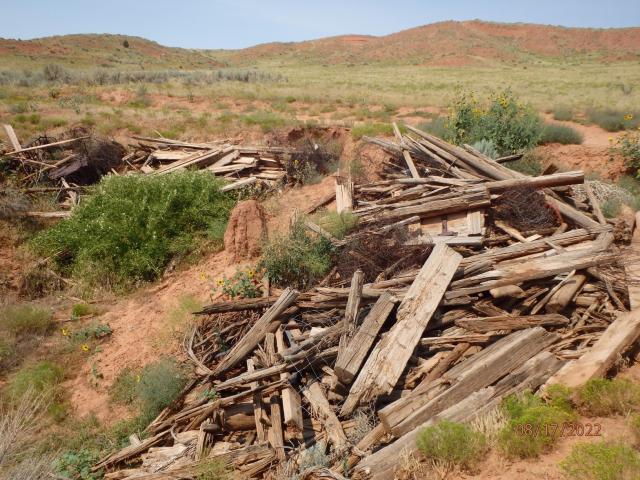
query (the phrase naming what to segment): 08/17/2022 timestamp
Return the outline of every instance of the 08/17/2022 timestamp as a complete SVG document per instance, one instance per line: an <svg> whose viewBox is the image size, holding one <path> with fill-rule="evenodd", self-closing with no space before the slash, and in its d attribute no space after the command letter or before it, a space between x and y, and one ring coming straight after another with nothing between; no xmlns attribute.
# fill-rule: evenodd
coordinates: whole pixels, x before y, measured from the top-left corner
<svg viewBox="0 0 640 480"><path fill-rule="evenodd" d="M601 436L601 424L597 423L564 422L562 423L536 424L524 423L514 425L513 429L517 435L535 437L541 436L560 437L583 436Z"/></svg>

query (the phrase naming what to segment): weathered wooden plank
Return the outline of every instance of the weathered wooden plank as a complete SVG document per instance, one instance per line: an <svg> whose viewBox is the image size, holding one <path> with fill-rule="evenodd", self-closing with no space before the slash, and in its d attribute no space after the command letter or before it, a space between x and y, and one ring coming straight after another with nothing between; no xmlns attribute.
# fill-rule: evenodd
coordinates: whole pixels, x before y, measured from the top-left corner
<svg viewBox="0 0 640 480"><path fill-rule="evenodd" d="M245 357L263 340L273 322L279 321L278 317L294 302L298 296L298 291L288 288L280 295L278 300L272 305L252 327L246 335L240 339L217 366L213 374L219 375L231 368L241 361Z"/></svg>
<svg viewBox="0 0 640 480"><path fill-rule="evenodd" d="M336 452L343 451L347 445L348 441L341 424L324 394L319 382L313 381L307 387L303 389L303 394L311 406L313 412L319 419L322 423L327 433L328 438Z"/></svg>
<svg viewBox="0 0 640 480"><path fill-rule="evenodd" d="M281 394L285 428L288 438L302 438L303 424L303 418L301 406L301 398L297 391L289 385L283 389ZM282 354L287 350L284 340L283 330L280 327L276 332L276 340L278 353ZM286 379L289 375L285 372L280 374L282 379Z"/></svg>
<svg viewBox="0 0 640 480"><path fill-rule="evenodd" d="M350 341L342 357L339 354L334 369L335 373L342 384L347 385L352 382L358 372L377 336L393 308L395 304L398 300L389 292L384 292L377 301L365 318L356 333Z"/></svg>
<svg viewBox="0 0 640 480"><path fill-rule="evenodd" d="M548 384L561 384L571 387L578 387L591 379L604 376L623 352L640 337L640 311L634 311L620 314L616 320L610 324L593 346L583 355L578 359L570 362L548 381Z"/></svg>
<svg viewBox="0 0 640 480"><path fill-rule="evenodd" d="M470 331L481 333L495 332L497 330L519 330L539 326L561 326L568 325L569 319L562 315L558 314L547 314L545 315L498 316L479 318L462 318L454 321L455 324Z"/></svg>
<svg viewBox="0 0 640 480"><path fill-rule="evenodd" d="M341 410L341 415L346 415L352 412L360 402L370 401L379 395L391 392L403 371L429 321L432 317L461 261L462 256L445 245L440 244L435 247L406 294L398 309L397 322L375 347L353 385Z"/></svg>
<svg viewBox="0 0 640 480"><path fill-rule="evenodd" d="M355 333L357 316L359 311L362 295L362 291L364 279L364 272L359 269L354 272L351 282L350 290L345 310L345 314L342 322L343 329L339 344L338 354L336 363L340 363L344 362L345 357L349 355L347 348L350 341Z"/></svg>

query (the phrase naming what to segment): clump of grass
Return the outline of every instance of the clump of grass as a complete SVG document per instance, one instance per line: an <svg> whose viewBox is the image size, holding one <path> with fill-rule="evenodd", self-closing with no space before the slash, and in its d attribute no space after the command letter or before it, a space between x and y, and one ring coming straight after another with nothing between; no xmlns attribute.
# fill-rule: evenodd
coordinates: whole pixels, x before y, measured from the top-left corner
<svg viewBox="0 0 640 480"><path fill-rule="evenodd" d="M220 191L221 181L213 176L197 172L185 172L162 176L109 176L104 178L91 196L75 209L71 217L40 233L29 243L37 253L54 257L58 270L75 277L89 287L109 285L113 288L124 288L140 282L156 279L171 259L185 255L193 249L197 238L212 240L221 244L230 209L234 204L233 197Z"/></svg>
<svg viewBox="0 0 640 480"><path fill-rule="evenodd" d="M113 383L110 390L110 398L116 403L128 405L134 402L137 397L136 395L137 385L141 377L131 368L127 367L118 374Z"/></svg>
<svg viewBox="0 0 640 480"><path fill-rule="evenodd" d="M51 310L34 305L28 304L20 304L7 306L0 308L0 326L15 335L43 335L50 331L54 323Z"/></svg>
<svg viewBox="0 0 640 480"><path fill-rule="evenodd" d="M72 306L71 314L72 318L78 318L95 314L97 311L95 307L87 303L77 303Z"/></svg>
<svg viewBox="0 0 640 480"><path fill-rule="evenodd" d="M630 480L640 478L640 454L631 447L620 443L602 441L595 443L581 443L574 446L569 456L561 462L560 467L568 478L576 480Z"/></svg>
<svg viewBox="0 0 640 480"><path fill-rule="evenodd" d="M168 358L163 358L144 367L140 374L140 380L137 384L136 393L136 397L140 403L141 413L142 417L150 421L158 415L163 409L171 404L178 396L186 384L187 378L176 362Z"/></svg>
<svg viewBox="0 0 640 480"><path fill-rule="evenodd" d="M574 412L555 405L547 405L539 397L527 392L521 395L507 397L503 402L503 408L509 420L507 424L498 435L498 444L502 452L509 458L534 458L551 449L561 435L563 422L571 421L576 417Z"/></svg>
<svg viewBox="0 0 640 480"><path fill-rule="evenodd" d="M582 135L573 128L565 125L547 123L543 127L539 143L544 144L556 143L563 144L581 144L584 139Z"/></svg>
<svg viewBox="0 0 640 480"><path fill-rule="evenodd" d="M617 198L611 198L613 199L608 199L603 202L601 206L601 210L603 214L606 218L614 218L618 216L622 208L622 202Z"/></svg>
<svg viewBox="0 0 640 480"><path fill-rule="evenodd" d="M36 363L24 366L13 375L9 380L6 386L6 392L12 401L18 401L30 392L38 392L42 397L43 402L47 403L48 407L48 413L57 421L62 420L66 414L66 407L64 401L64 393L60 385L64 379L64 372L61 366L54 363L46 361Z"/></svg>
<svg viewBox="0 0 640 480"><path fill-rule="evenodd" d="M553 111L553 119L560 121L569 121L573 120L574 112L572 108L567 106L557 106Z"/></svg>
<svg viewBox="0 0 640 480"><path fill-rule="evenodd" d="M338 213L333 211L327 211L315 216L314 221L321 227L335 237L342 240L347 234L355 228L358 222L358 217L349 212Z"/></svg>
<svg viewBox="0 0 640 480"><path fill-rule="evenodd" d="M468 470L474 468L483 457L486 452L486 439L483 434L476 432L466 425L444 420L433 426L427 427L419 433L417 440L417 446L424 457L451 466L456 466Z"/></svg>
<svg viewBox="0 0 640 480"><path fill-rule="evenodd" d="M632 411L638 411L640 408L640 384L621 378L617 378L612 380L606 379L592 379L579 389L578 394L579 401L578 402L580 409L590 416L607 416L616 414L625 415Z"/></svg>
<svg viewBox="0 0 640 480"><path fill-rule="evenodd" d="M368 136L372 137L380 135L392 135L393 131L392 126L388 123L365 123L360 125L354 126L351 130L351 134L353 138L357 140L362 138L364 136Z"/></svg>
<svg viewBox="0 0 640 480"><path fill-rule="evenodd" d="M243 122L247 125L251 126L258 125L265 134L279 128L285 126L287 122L286 119L272 112L264 111L258 111L256 112L247 114L242 117Z"/></svg>
<svg viewBox="0 0 640 480"><path fill-rule="evenodd" d="M289 233L285 235L277 235L270 238L263 247L263 253L258 268L264 270L267 276L274 285L281 286L296 286L304 289L328 271L331 266L331 257L333 250L331 243L323 237L312 235L300 220L292 226Z"/></svg>
<svg viewBox="0 0 640 480"><path fill-rule="evenodd" d="M531 176L537 176L541 175L544 169L542 162L542 158L537 154L531 151L525 153L523 157L518 160L504 163L504 165L513 170Z"/></svg>
<svg viewBox="0 0 640 480"><path fill-rule="evenodd" d="M233 469L226 463L218 459L205 459L197 464L196 469L197 473L195 478L198 480L232 480L234 477Z"/></svg>
<svg viewBox="0 0 640 480"><path fill-rule="evenodd" d="M631 111L625 111L613 109L594 109L596 108L587 110L587 119L591 122L610 132L615 132L630 129L634 129L640 127L640 116L639 112Z"/></svg>

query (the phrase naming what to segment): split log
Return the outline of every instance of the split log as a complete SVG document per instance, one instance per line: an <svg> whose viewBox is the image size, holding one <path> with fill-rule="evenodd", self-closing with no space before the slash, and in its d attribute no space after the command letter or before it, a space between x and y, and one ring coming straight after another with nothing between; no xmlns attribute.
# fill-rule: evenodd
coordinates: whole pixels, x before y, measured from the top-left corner
<svg viewBox="0 0 640 480"><path fill-rule="evenodd" d="M592 347L578 359L570 362L548 381L548 384L561 384L571 387L578 387L594 378L602 377L608 372L620 355L640 337L640 315L638 310L621 314L614 322L612 322Z"/></svg>
<svg viewBox="0 0 640 480"><path fill-rule="evenodd" d="M586 281L586 276L582 274L575 275L553 294L544 309L548 312L558 312L566 308L578 293Z"/></svg>
<svg viewBox="0 0 640 480"><path fill-rule="evenodd" d="M343 326L343 331L340 340L337 359L336 363L344 364L345 358L350 355L347 349L349 342L353 336L356 329L356 323L361 301L364 278L364 274L362 270L358 269L354 273L351 281L351 285L346 307L344 318L342 322Z"/></svg>
<svg viewBox="0 0 640 480"><path fill-rule="evenodd" d="M283 389L281 396L282 400L283 411L285 428L289 439L294 438L300 438L303 430L303 418L301 406L301 398L297 391L289 385ZM286 349L284 341L283 329L277 329L276 336L277 349L281 356ZM289 374L283 372L280 379L286 379Z"/></svg>
<svg viewBox="0 0 640 480"><path fill-rule="evenodd" d="M569 319L562 315L558 314L548 314L546 315L499 316L480 318L463 318L453 321L456 325L470 331L481 333L495 332L497 330L519 330L539 326L565 326L569 324Z"/></svg>
<svg viewBox="0 0 640 480"><path fill-rule="evenodd" d="M397 300L393 295L388 292L384 292L377 301L365 318L356 333L350 341L341 358L339 353L334 369L335 373L342 384L346 385L350 384L358 372L377 336L393 308Z"/></svg>
<svg viewBox="0 0 640 480"><path fill-rule="evenodd" d="M346 448L348 441L340 423L324 394L319 382L313 381L303 390L303 394L308 401L314 414L319 418L327 432L327 436L333 447L336 452L341 452Z"/></svg>
<svg viewBox="0 0 640 480"><path fill-rule="evenodd" d="M273 328L272 324L277 322L276 327L279 322L279 318L286 309L295 301L298 296L298 291L288 288L280 295L278 300L268 309L252 327L246 335L240 339L217 366L213 374L218 375L228 370L244 359L264 338L269 329Z"/></svg>
<svg viewBox="0 0 640 480"><path fill-rule="evenodd" d="M339 176L335 176L336 202L336 210L339 214L345 212L349 212L353 210L353 183L350 178Z"/></svg>
<svg viewBox="0 0 640 480"><path fill-rule="evenodd" d="M359 403L372 400L381 394L389 394L396 384L428 323L432 317L461 260L462 256L445 245L440 244L435 247L406 294L398 309L396 323L375 347L353 385L341 410L343 416L351 413Z"/></svg>
<svg viewBox="0 0 640 480"><path fill-rule="evenodd" d="M419 180L420 176L411 156L407 149L403 147L402 152L403 156L413 178ZM393 121L392 126L394 134L400 145L403 143L402 139L402 135L396 123Z"/></svg>

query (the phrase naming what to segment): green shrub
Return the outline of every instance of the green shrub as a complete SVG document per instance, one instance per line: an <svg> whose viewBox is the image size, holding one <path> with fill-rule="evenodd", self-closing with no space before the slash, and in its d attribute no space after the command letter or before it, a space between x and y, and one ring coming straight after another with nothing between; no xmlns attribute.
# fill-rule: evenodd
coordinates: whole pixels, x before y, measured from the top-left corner
<svg viewBox="0 0 640 480"><path fill-rule="evenodd" d="M627 132L618 140L614 150L621 154L627 168L636 178L640 178L640 134L636 133Z"/></svg>
<svg viewBox="0 0 640 480"><path fill-rule="evenodd" d="M353 138L357 140L362 138L363 136L367 136L372 137L380 135L393 135L393 130L391 124L387 123L364 123L359 125L355 126L351 129L351 134Z"/></svg>
<svg viewBox="0 0 640 480"><path fill-rule="evenodd" d="M541 175L544 169L541 157L534 152L530 151L525 153L523 157L518 160L504 163L505 166L515 171L531 176L537 176Z"/></svg>
<svg viewBox="0 0 640 480"><path fill-rule="evenodd" d="M344 212L340 214L334 211L325 212L318 215L313 218L314 222L333 236L339 239L343 239L346 235L356 227L359 218L349 212Z"/></svg>
<svg viewBox="0 0 640 480"><path fill-rule="evenodd" d="M573 403L571 399L572 389L564 385L558 384L553 384L548 387L545 392L547 399L547 404L565 411L570 412L573 410Z"/></svg>
<svg viewBox="0 0 640 480"><path fill-rule="evenodd" d="M537 144L541 131L541 121L536 112L529 106L521 103L510 90L491 94L485 102L478 101L473 93L461 92L454 101L446 123L447 133L446 139L457 144L472 144L483 139L490 140L494 145L500 155L507 155L523 151L533 147Z"/></svg>
<svg viewBox="0 0 640 480"><path fill-rule="evenodd" d="M76 277L90 286L109 284L114 287L125 287L138 282L156 279L171 259L190 252L195 244L196 237L208 235L218 242L222 242L226 222L234 201L230 195L220 192L221 181L204 172L186 172L160 176L105 176L93 194L75 209L71 217L42 232L30 242L34 250L42 255L53 256L59 269Z"/></svg>
<svg viewBox="0 0 640 480"><path fill-rule="evenodd" d="M16 349L15 340L5 335L0 335L0 368L4 370L8 368L16 363Z"/></svg>
<svg viewBox="0 0 640 480"><path fill-rule="evenodd" d="M543 127L539 143L542 144L558 143L563 144L580 144L584 141L582 134L581 134L573 128L568 126L558 124L547 123Z"/></svg>
<svg viewBox="0 0 640 480"><path fill-rule="evenodd" d="M78 318L86 316L96 314L96 309L92 305L85 303L77 303L72 306L71 315L72 318Z"/></svg>
<svg viewBox="0 0 640 480"><path fill-rule="evenodd" d="M449 465L455 465L465 469L471 469L481 460L486 451L486 438L480 433L476 432L466 425L444 420L433 426L427 427L420 432L417 439L417 447L426 458L439 461Z"/></svg>
<svg viewBox="0 0 640 480"><path fill-rule="evenodd" d="M92 466L101 459L96 452L86 449L82 449L75 451L68 451L61 455L56 461L54 465L55 471L64 478L83 480L96 480L101 479L103 475L102 471L92 472Z"/></svg>
<svg viewBox="0 0 640 480"><path fill-rule="evenodd" d="M333 250L331 243L323 237L312 235L304 225L301 221L294 223L288 235L277 235L269 239L263 247L263 253L258 267L264 270L267 276L274 285L283 287L294 286L301 288L305 288L328 271L331 266L331 257Z"/></svg>
<svg viewBox="0 0 640 480"><path fill-rule="evenodd" d="M587 117L590 122L596 124L607 131L614 132L630 129L636 129L640 124L640 117L637 112L631 112L612 109L589 109L587 112Z"/></svg>
<svg viewBox="0 0 640 480"><path fill-rule="evenodd" d="M48 309L43 308L35 305L23 304L7 306L0 309L0 326L12 333L16 335L25 335L29 334L38 335L43 335L50 331L54 323L52 312Z"/></svg>
<svg viewBox="0 0 640 480"><path fill-rule="evenodd" d="M171 359L165 358L148 365L143 368L140 374L140 380L137 384L136 395L140 405L142 417L150 421L158 415L163 409L171 404L178 396L186 384L187 379L177 363Z"/></svg>
<svg viewBox="0 0 640 480"><path fill-rule="evenodd" d="M631 411L637 411L640 407L640 384L621 378L617 378L612 380L606 379L594 379L590 380L578 390L579 404L580 408L587 414L593 416L606 416L616 414L626 415Z"/></svg>
<svg viewBox="0 0 640 480"><path fill-rule="evenodd" d="M262 293L262 285L259 272L252 268L247 269L238 269L231 278L224 277L216 281L216 287L225 295L231 298L254 298L259 297Z"/></svg>
<svg viewBox="0 0 640 480"><path fill-rule="evenodd" d="M19 401L26 394L31 391L42 394L44 400L48 405L48 413L56 420L61 420L66 415L66 407L63 401L63 392L61 387L61 383L64 378L64 372L61 367L53 363L46 361L36 363L22 367L14 376L10 378L6 386L6 392L12 401Z"/></svg>
<svg viewBox="0 0 640 480"><path fill-rule="evenodd" d="M574 114L573 109L569 107L565 106L559 106L554 109L553 114L553 119L560 121L569 121L573 120Z"/></svg>
<svg viewBox="0 0 640 480"><path fill-rule="evenodd" d="M489 158L495 159L499 157L498 153L492 141L484 139L480 140L472 145L473 148L486 156L491 157Z"/></svg>
<svg viewBox="0 0 640 480"><path fill-rule="evenodd" d="M632 448L621 443L611 443L603 441L596 443L581 443L574 446L569 456L561 462L560 467L568 478L576 480L631 480L640 478L640 454Z"/></svg>
<svg viewBox="0 0 640 480"><path fill-rule="evenodd" d="M509 458L531 458L539 456L543 452L550 450L562 433L564 423L575 419L575 413L557 406L547 405L538 397L530 393L517 396L509 396L503 402L503 408L509 419L508 423L498 435L498 444L502 452Z"/></svg>
<svg viewBox="0 0 640 480"><path fill-rule="evenodd" d="M608 199L604 201L601 205L601 210L603 214L606 218L614 218L620 213L622 206L622 201L617 198L611 198L613 199Z"/></svg>
<svg viewBox="0 0 640 480"><path fill-rule="evenodd" d="M113 383L110 390L110 397L114 402L127 405L133 403L137 397L136 393L138 381L140 380L139 375L134 372L132 368L125 368L118 374Z"/></svg>

